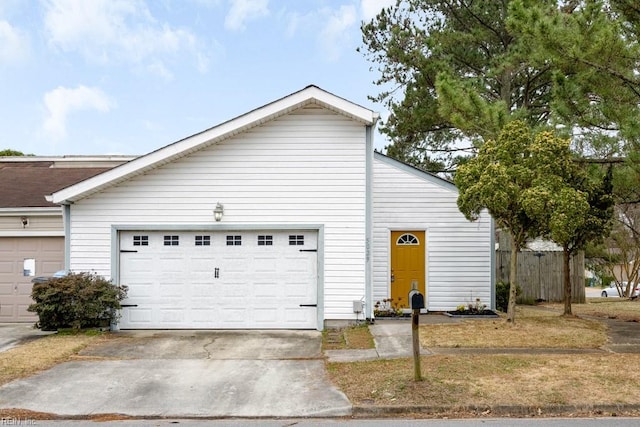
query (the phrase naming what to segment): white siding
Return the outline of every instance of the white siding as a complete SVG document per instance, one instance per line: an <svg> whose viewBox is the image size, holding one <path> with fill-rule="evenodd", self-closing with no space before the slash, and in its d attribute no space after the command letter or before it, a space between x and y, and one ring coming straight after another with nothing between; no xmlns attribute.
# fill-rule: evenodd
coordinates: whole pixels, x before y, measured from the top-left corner
<svg viewBox="0 0 640 427"><path fill-rule="evenodd" d="M21 219L24 215L16 216L0 216L0 231L29 231L33 232L42 231L58 231L62 232L64 230L62 218L62 214L54 216L48 215L49 216L28 215L27 217L29 221L27 228L23 227Z"/></svg>
<svg viewBox="0 0 640 427"><path fill-rule="evenodd" d="M428 179L417 170L412 171L407 167L398 167L393 160L375 157L373 168L373 302L389 297L390 230L426 230L426 304L429 311L443 311L455 309L457 305L466 304L478 298L487 305L491 306L491 220L487 214L475 222L468 222L457 208L457 192L447 185L436 184L437 178Z"/></svg>
<svg viewBox="0 0 640 427"><path fill-rule="evenodd" d="M217 202L224 204L224 217L220 225L251 225L324 224L324 319L344 319L353 317L351 301L364 296L365 188L365 126L321 108L307 107L202 150L77 202L71 206L71 270L92 270L107 277L111 276L111 225L116 224L193 225L214 225L213 212Z"/></svg>

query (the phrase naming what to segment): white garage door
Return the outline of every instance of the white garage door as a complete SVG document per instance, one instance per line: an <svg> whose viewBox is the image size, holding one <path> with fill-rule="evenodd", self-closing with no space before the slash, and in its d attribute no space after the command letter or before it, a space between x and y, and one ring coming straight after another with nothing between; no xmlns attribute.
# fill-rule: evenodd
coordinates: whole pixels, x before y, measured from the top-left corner
<svg viewBox="0 0 640 427"><path fill-rule="evenodd" d="M129 286L128 298L124 301L120 329L197 329L204 328L227 329L317 329L317 231L266 231L204 232L193 231L131 232L120 232L120 283Z"/></svg>

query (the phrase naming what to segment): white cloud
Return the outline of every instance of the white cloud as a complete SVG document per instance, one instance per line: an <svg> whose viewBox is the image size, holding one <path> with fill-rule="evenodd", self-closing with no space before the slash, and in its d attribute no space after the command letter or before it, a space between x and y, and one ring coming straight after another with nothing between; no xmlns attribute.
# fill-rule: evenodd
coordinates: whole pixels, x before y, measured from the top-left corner
<svg viewBox="0 0 640 427"><path fill-rule="evenodd" d="M102 112L108 112L115 104L111 101L107 95L98 88L80 85L76 88L72 88L58 87L44 95L44 102L47 112L43 125L46 135L54 140L60 140L65 138L67 134L67 118L69 114L76 111L89 110L96 110Z"/></svg>
<svg viewBox="0 0 640 427"><path fill-rule="evenodd" d="M200 49L200 42L192 32L184 29L174 28L167 24L160 23L154 18L144 2L139 0L48 0L45 4L45 29L51 45L66 52L77 51L90 61L101 63L124 62L136 64L156 64L147 68L161 70L161 76L166 77L167 66L157 67L169 55L179 56L186 52L194 56L198 70L205 69L202 59L208 56Z"/></svg>
<svg viewBox="0 0 640 427"><path fill-rule="evenodd" d="M361 4L362 20L368 22L372 20L382 9L390 6L396 3L396 0L361 0Z"/></svg>
<svg viewBox="0 0 640 427"><path fill-rule="evenodd" d="M269 10L268 6L269 0L230 0L231 7L225 18L224 27L229 30L238 31L244 30L246 27L245 23L248 21L255 20L269 15Z"/></svg>
<svg viewBox="0 0 640 427"><path fill-rule="evenodd" d="M0 63L5 64L18 62L28 57L30 49L30 43L27 35L14 27L6 21L0 21Z"/></svg>
<svg viewBox="0 0 640 427"><path fill-rule="evenodd" d="M330 11L327 21L319 35L319 43L326 56L329 61L333 61L338 60L341 55L343 49L351 44L349 39L353 36L351 29L358 21L356 9L354 5L342 5L339 9Z"/></svg>

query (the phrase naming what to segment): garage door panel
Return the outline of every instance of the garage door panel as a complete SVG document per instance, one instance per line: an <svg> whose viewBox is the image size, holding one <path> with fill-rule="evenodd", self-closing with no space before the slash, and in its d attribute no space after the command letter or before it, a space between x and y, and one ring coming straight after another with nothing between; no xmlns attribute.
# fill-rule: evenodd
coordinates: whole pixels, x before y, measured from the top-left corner
<svg viewBox="0 0 640 427"><path fill-rule="evenodd" d="M254 311L254 319L256 323L261 324L265 324L269 323L274 324L278 321L278 310L275 308L256 308Z"/></svg>
<svg viewBox="0 0 640 427"><path fill-rule="evenodd" d="M151 324L153 311L151 308L131 308L124 311L123 316L124 321L125 316L129 319L125 319L131 323L138 324Z"/></svg>
<svg viewBox="0 0 640 427"><path fill-rule="evenodd" d="M19 296L30 297L32 291L33 285L32 283L18 283L16 291L15 289L15 294ZM22 304L27 306L30 305L30 301L29 303L25 303Z"/></svg>
<svg viewBox="0 0 640 427"><path fill-rule="evenodd" d="M64 239L60 237L5 237L0 240L0 321L7 322L35 322L37 318L36 314L28 312L27 308L32 304L31 293L33 285L30 281L36 276L49 276L64 267ZM24 275L24 263L26 259L35 260L34 276Z"/></svg>
<svg viewBox="0 0 640 427"><path fill-rule="evenodd" d="M15 261L0 261L0 274L13 274L14 272Z"/></svg>
<svg viewBox="0 0 640 427"><path fill-rule="evenodd" d="M307 320L309 312L308 309L300 308L298 309L290 308L284 310L284 316L286 322L293 323L303 322Z"/></svg>
<svg viewBox="0 0 640 427"><path fill-rule="evenodd" d="M235 323L239 325L246 323L247 315L247 309L238 307L225 307L220 310L220 312L223 322L227 324L231 324Z"/></svg>
<svg viewBox="0 0 640 427"><path fill-rule="evenodd" d="M20 239L17 246L18 250L19 251L34 252L39 250L43 243L41 242L37 239Z"/></svg>
<svg viewBox="0 0 640 427"><path fill-rule="evenodd" d="M14 285L13 285L9 283L1 283L0 286L0 297L3 297L10 296L14 294ZM3 300L4 302L4 297ZM7 304L2 304L5 305Z"/></svg>
<svg viewBox="0 0 640 427"><path fill-rule="evenodd" d="M159 310L161 324L183 324L186 319L185 314L185 310L179 307L164 307Z"/></svg>
<svg viewBox="0 0 640 427"><path fill-rule="evenodd" d="M178 300L182 300L184 296L183 291L183 284L179 282L175 282L173 283L162 283L159 287L159 298L164 300L165 299L176 300L176 303L178 303Z"/></svg>
<svg viewBox="0 0 640 427"><path fill-rule="evenodd" d="M145 276L152 271L153 265L156 260L154 257L148 256L136 258L132 258L128 257L121 257L122 261L121 268L128 270L128 277L134 276L137 274L141 276Z"/></svg>
<svg viewBox="0 0 640 427"><path fill-rule="evenodd" d="M305 285L298 283L296 284L287 284L284 288L286 292L286 298L304 298L308 296L308 293Z"/></svg>
<svg viewBox="0 0 640 427"><path fill-rule="evenodd" d="M259 283L255 283L254 290L254 297L259 298L276 299L279 297L278 293L279 289L277 284L272 282L268 283L263 283L257 282Z"/></svg>
<svg viewBox="0 0 640 427"><path fill-rule="evenodd" d="M198 299L201 298L215 298L216 296L215 288L209 283L192 283L191 287L192 291L191 296Z"/></svg>
<svg viewBox="0 0 640 427"><path fill-rule="evenodd" d="M3 322L14 322L17 317L16 313L16 309L17 309L15 305L10 306L8 305L4 305L0 306L0 321Z"/></svg>
<svg viewBox="0 0 640 427"><path fill-rule="evenodd" d="M30 304L18 304L17 307L17 312L16 314L18 319L30 319L33 315L33 313L27 311ZM30 295L30 293L25 295Z"/></svg>
<svg viewBox="0 0 640 427"><path fill-rule="evenodd" d="M127 301L155 314L143 316L122 315L121 328L298 328L315 329L317 324L315 307L299 308L300 304L316 304L317 295L317 253L299 251L304 248L316 249L316 232L261 231L223 232L121 232L121 249L131 246L134 235L147 236L148 245L136 248L137 252L121 253L121 283L130 287ZM164 235L178 236L179 246L164 246ZM289 234L304 236L304 244L289 245ZM125 308L124 311L139 312L140 308ZM134 288L146 286L143 292Z"/></svg>

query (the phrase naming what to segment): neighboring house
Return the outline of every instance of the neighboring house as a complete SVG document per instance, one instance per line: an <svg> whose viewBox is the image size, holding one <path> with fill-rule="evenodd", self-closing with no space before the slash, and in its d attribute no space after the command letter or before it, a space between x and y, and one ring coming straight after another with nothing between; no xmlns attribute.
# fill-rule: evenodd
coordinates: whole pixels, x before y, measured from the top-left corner
<svg viewBox="0 0 640 427"><path fill-rule="evenodd" d="M37 320L35 314L26 311L32 301L30 297L33 276L47 276L64 267L64 232L62 210L59 206L45 200L46 195L109 169L131 159L131 157L85 157L81 156L63 157L0 157L0 322L29 322Z"/></svg>
<svg viewBox="0 0 640 427"><path fill-rule="evenodd" d="M124 329L185 328L283 328L316 329L365 317L372 318L374 301L391 297L405 302L413 281L424 294L428 310L448 310L479 298L491 307L494 303L492 280L493 244L492 220L486 214L477 222L467 222L456 208L457 193L453 184L379 154L373 151L373 131L377 117L376 113L311 85L298 92L52 194L49 200L63 206L67 218L68 268L75 271L94 271L130 288L119 327ZM359 301L364 302L364 313L356 313Z"/></svg>

